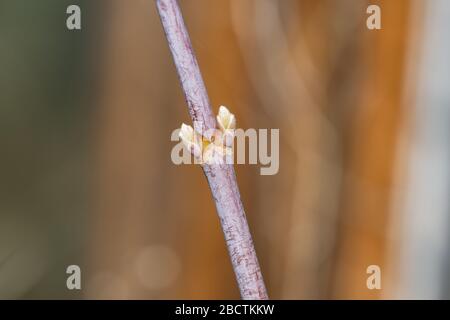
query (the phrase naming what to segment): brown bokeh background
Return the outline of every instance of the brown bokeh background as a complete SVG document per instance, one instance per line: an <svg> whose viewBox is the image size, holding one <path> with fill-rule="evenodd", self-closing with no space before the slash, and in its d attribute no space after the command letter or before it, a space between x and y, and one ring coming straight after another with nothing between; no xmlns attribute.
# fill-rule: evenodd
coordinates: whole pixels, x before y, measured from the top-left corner
<svg viewBox="0 0 450 320"><path fill-rule="evenodd" d="M239 128L280 128L280 170L276 176L260 176L258 165L237 165L236 169L242 197L270 297L277 299L311 299L448 298L448 215L448 205L421 209L427 217L429 235L441 235L436 241L422 233L418 246L410 245L423 222L409 217L409 209L427 195L410 196L411 179L443 196L436 200L445 202L448 185L412 178L411 152L427 132L420 123L418 91L428 98L426 84L440 78L434 73L427 77L422 66L435 61L424 53L434 26L424 27L436 18L430 12L449 7L444 1L370 0L188 0L180 2L215 113L220 105L226 105L236 114ZM0 96L2 137L0 231L0 298L231 299L240 298L209 189L199 166L176 166L170 160L172 130L190 120L153 0L44 1L2 0L0 4L0 67ZM82 31L68 31L65 26L67 5L76 3L82 8ZM82 270L82 291L66 290L67 265L78 264ZM382 11L382 31L367 30L367 5L378 4ZM367 290L368 265L379 265L382 271L382 290ZM441 170L435 175L448 182L447 166L435 166L431 155L425 167ZM430 139L444 147L449 119L439 122L444 131ZM440 115L448 116L446 99ZM436 52L448 50L434 42Z"/></svg>

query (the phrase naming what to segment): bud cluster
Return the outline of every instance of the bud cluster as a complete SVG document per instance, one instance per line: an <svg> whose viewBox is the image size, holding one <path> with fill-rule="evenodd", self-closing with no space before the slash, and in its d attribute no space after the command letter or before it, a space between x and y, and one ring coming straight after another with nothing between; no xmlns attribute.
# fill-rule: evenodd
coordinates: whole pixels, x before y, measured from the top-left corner
<svg viewBox="0 0 450 320"><path fill-rule="evenodd" d="M204 164L214 164L233 163L233 150L232 150L236 124L235 116L224 106L220 106L218 115L216 117L219 129L211 129L215 131L211 134L209 139L205 137L205 134L197 133L190 125L182 124L179 135L184 145L194 156L199 163Z"/></svg>

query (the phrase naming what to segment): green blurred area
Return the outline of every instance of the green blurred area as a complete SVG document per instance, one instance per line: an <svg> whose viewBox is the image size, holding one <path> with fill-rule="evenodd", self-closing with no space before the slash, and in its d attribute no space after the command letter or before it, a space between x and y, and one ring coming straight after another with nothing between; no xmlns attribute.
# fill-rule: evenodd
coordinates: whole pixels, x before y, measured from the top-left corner
<svg viewBox="0 0 450 320"><path fill-rule="evenodd" d="M72 32L66 29L66 9L69 4L88 5L86 1L43 0L39 1L17 0L1 0L0 5L0 141L1 148L0 175L0 260L9 260L0 269L0 296L8 298L55 298L75 295L61 288L66 279L65 268L72 260L82 260L83 238L85 234L83 223L86 213L86 133L89 126L89 108L84 102L87 91L83 84L87 83L84 48L89 41L89 32Z"/></svg>

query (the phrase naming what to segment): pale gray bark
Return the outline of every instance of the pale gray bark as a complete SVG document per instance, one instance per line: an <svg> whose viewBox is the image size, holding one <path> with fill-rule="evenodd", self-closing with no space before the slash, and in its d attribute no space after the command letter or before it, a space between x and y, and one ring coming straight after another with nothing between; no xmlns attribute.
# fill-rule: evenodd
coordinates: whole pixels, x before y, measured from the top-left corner
<svg viewBox="0 0 450 320"><path fill-rule="evenodd" d="M221 165L203 165L203 169L208 181L218 213L228 249L242 298L247 299L269 299L266 290L241 200L233 165L225 164ZM156 0L156 4L178 74L185 96L191 117L196 131L205 133L216 127L216 121L211 108L208 96L179 6L176 0Z"/></svg>

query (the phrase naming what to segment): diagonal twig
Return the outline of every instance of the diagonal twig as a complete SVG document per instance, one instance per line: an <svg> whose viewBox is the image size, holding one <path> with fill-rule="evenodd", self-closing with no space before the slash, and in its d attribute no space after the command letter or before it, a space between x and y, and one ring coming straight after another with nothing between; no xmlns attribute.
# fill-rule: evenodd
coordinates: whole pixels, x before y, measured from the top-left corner
<svg viewBox="0 0 450 320"><path fill-rule="evenodd" d="M242 298L247 299L269 299L266 290L241 200L233 165L229 164L203 164L202 167L210 187L221 224L227 246ZM216 127L216 120L211 109L208 95L203 80L177 0L155 0L169 46L185 96L190 114L196 131L205 133L212 132Z"/></svg>

